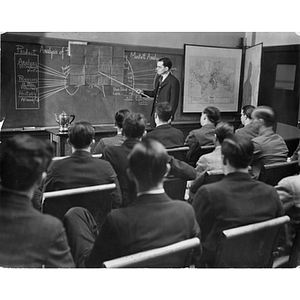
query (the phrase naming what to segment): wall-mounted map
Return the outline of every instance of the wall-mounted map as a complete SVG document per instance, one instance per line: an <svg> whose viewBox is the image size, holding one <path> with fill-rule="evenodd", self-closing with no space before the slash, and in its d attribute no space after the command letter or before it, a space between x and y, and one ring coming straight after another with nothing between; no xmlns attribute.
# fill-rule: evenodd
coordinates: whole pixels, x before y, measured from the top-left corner
<svg viewBox="0 0 300 300"><path fill-rule="evenodd" d="M202 112L205 107L210 106L216 106L222 111L236 111L238 106L238 97L241 65L242 49L215 48L211 47L204 47L189 45L185 45L185 66L183 112Z"/></svg>

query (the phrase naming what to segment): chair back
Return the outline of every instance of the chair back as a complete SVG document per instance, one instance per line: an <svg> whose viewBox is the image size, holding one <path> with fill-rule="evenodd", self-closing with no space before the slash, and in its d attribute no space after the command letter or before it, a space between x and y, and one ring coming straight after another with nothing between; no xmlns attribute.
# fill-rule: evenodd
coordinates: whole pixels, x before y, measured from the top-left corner
<svg viewBox="0 0 300 300"><path fill-rule="evenodd" d="M186 155L189 149L189 147L185 146L180 147L170 148L166 149L168 154L179 160L184 161L186 161Z"/></svg>
<svg viewBox="0 0 300 300"><path fill-rule="evenodd" d="M270 220L243 226L226 230L223 231L218 250L215 263L215 267L238 268L271 268L274 260L274 253L277 248L279 231L289 222L290 218L287 216L284 216L276 218Z"/></svg>
<svg viewBox="0 0 300 300"><path fill-rule="evenodd" d="M195 179L190 188L190 191L194 194L197 192L200 187L206 184L213 183L221 180L225 175L223 172L223 170L212 170L210 171L206 171L206 172Z"/></svg>
<svg viewBox="0 0 300 300"><path fill-rule="evenodd" d="M107 261L103 263L103 268L177 268L189 267L192 265L193 259L194 254L197 255L197 250L200 250L200 242L199 238L195 237L190 239L179 242L163 247L141 252Z"/></svg>
<svg viewBox="0 0 300 300"><path fill-rule="evenodd" d="M68 157L71 157L69 156L56 156L52 158L52 161L55 161L64 159ZM93 154L92 156L95 158L101 158L102 156L102 154Z"/></svg>
<svg viewBox="0 0 300 300"><path fill-rule="evenodd" d="M286 177L291 176L297 174L299 170L298 161L293 161L289 162L284 162L276 163L268 165L263 165L259 175L258 180L270 185L274 186L277 185L280 180Z"/></svg>
<svg viewBox="0 0 300 300"><path fill-rule="evenodd" d="M62 220L66 212L71 208L77 206L83 207L90 211L96 221L96 223L100 225L104 219L107 213L111 212L112 206L112 198L110 194L116 187L115 182L110 184L105 184L93 186L69 189L57 191L49 192L45 192L43 195L42 212L45 213L50 214Z"/></svg>
<svg viewBox="0 0 300 300"><path fill-rule="evenodd" d="M215 145L212 145L200 146L198 142L190 148L186 155L187 163L194 167L196 167L196 164L200 157L205 154L211 153L215 149Z"/></svg>
<svg viewBox="0 0 300 300"><path fill-rule="evenodd" d="M186 189L187 181L180 178L174 177L165 177L164 180L164 188L166 193L171 199L178 200L184 200L185 193Z"/></svg>

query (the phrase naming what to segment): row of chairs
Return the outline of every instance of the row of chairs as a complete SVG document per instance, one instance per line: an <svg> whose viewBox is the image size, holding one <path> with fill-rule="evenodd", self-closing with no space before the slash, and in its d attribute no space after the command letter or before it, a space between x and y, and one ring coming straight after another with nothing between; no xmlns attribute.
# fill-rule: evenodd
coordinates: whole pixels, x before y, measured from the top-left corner
<svg viewBox="0 0 300 300"><path fill-rule="evenodd" d="M272 268L276 253L280 231L289 221L289 216L283 216L277 218L262 222L247 225L223 231L220 243L218 249L214 268ZM194 251L200 246L200 241L197 237L191 239L175 243L171 245L134 254L103 262L103 268L147 268L154 267L158 268L165 267L193 267L193 255L198 252Z"/></svg>

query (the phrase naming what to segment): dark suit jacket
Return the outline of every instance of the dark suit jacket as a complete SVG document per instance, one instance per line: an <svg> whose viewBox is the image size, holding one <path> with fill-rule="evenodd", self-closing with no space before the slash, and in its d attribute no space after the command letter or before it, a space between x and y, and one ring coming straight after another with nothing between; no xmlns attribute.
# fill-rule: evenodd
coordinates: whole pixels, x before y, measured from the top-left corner
<svg viewBox="0 0 300 300"><path fill-rule="evenodd" d="M236 130L235 133L238 134L242 135L247 136L251 139L252 139L258 136L258 131L254 125L253 127L253 123L249 123L249 124L243 127Z"/></svg>
<svg viewBox="0 0 300 300"><path fill-rule="evenodd" d="M154 98L151 114L152 116L154 113L155 107L157 103L162 102L168 102L171 104L172 108L172 114L173 118L176 111L178 106L179 100L180 85L178 80L175 76L170 73L160 85L159 80L160 75L156 77L154 86L155 86L154 90L150 91L144 91L144 94Z"/></svg>
<svg viewBox="0 0 300 300"><path fill-rule="evenodd" d="M217 247L220 235L223 230L266 220L271 219L283 215L283 208L275 188L251 178L247 173L230 173L220 181L215 183L204 185L199 189L194 197L193 206L196 213L196 217L202 232L203 247L211 251L215 251Z"/></svg>
<svg viewBox="0 0 300 300"><path fill-rule="evenodd" d="M113 167L118 177L122 194L123 201L121 206L126 206L134 200L136 195L136 190L135 183L128 178L126 171L128 167L128 161L127 156L131 151L135 144L136 144L140 141L136 139L126 139L121 146L108 146L104 148L103 154L103 158L109 162Z"/></svg>
<svg viewBox="0 0 300 300"><path fill-rule="evenodd" d="M135 139L126 139L124 143L120 146L109 146L105 147L103 155L104 159L105 159L111 163L114 169L117 174L121 189L123 201L122 206L124 207L135 200L136 196L136 190L135 183L128 178L126 171L129 166L127 157L133 148L135 144L139 143L139 140ZM196 173L195 169L184 162L176 159L172 156L169 156L169 163L171 167L170 175L187 180L192 180L196 178Z"/></svg>
<svg viewBox="0 0 300 300"><path fill-rule="evenodd" d="M252 164L251 163L252 168L252 172L256 178L258 177L261 169L262 165L271 164L279 162L286 162L289 150L284 140L281 136L277 134L271 129L266 129L258 135L256 138L252 139L254 146L254 154Z"/></svg>
<svg viewBox="0 0 300 300"><path fill-rule="evenodd" d="M45 183L45 191L51 191L74 188L111 183L116 183L117 187L116 191L113 194L114 197L113 206L115 208L121 205L122 200L116 173L110 164L106 161L102 159L92 157L92 154L86 151L79 151L77 150L69 157L53 162L49 169Z"/></svg>
<svg viewBox="0 0 300 300"><path fill-rule="evenodd" d="M173 127L169 124L164 124L156 127L151 131L147 134L147 137L152 138L158 141L162 144L163 144L165 148L170 148L179 147L184 145L184 136L182 132L178 129Z"/></svg>
<svg viewBox="0 0 300 300"><path fill-rule="evenodd" d="M44 215L33 208L29 198L23 195L3 190L0 193L0 260L0 266L7 267L32 267L36 268L45 267L75 267L68 243L64 228L61 222L57 219L49 215Z"/></svg>
<svg viewBox="0 0 300 300"><path fill-rule="evenodd" d="M93 248L89 256L86 260L86 267L100 267L102 263L107 260L143 251L165 246L170 244L194 237L200 237L200 230L195 218L193 208L188 204L182 201L172 200L165 194L160 194L152 195L146 194L138 197L136 202L125 208L115 210L108 214L107 218L96 240Z"/></svg>

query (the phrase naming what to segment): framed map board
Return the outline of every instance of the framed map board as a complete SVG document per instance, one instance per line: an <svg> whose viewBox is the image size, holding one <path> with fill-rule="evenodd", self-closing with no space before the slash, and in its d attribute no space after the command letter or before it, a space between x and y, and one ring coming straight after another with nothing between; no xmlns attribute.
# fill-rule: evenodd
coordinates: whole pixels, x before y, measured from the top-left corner
<svg viewBox="0 0 300 300"><path fill-rule="evenodd" d="M208 47L185 44L184 84L183 113L202 112L205 107L210 106L214 106L223 112L230 112L238 110L238 106L239 88L241 68L242 58L242 49Z"/></svg>

